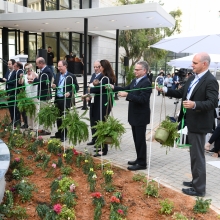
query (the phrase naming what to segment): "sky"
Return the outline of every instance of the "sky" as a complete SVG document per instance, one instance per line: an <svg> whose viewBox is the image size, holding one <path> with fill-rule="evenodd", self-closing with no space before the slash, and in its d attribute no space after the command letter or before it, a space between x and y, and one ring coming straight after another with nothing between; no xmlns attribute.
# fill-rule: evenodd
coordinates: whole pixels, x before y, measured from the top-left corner
<svg viewBox="0 0 220 220"><path fill-rule="evenodd" d="M212 29L216 29L220 31L220 0L161 0L162 3L164 3L163 8L168 12L179 9L182 11L181 21L181 28L182 32L186 32L191 31L196 29L197 30ZM158 2L158 0L151 1L149 0L144 1L147 2Z"/></svg>

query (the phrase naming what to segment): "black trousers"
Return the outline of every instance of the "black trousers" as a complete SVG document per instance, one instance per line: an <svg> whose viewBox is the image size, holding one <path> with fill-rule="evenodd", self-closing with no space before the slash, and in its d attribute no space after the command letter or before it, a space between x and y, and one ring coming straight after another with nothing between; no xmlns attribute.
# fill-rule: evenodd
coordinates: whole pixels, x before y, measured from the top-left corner
<svg viewBox="0 0 220 220"><path fill-rule="evenodd" d="M188 131L188 135L189 143L191 144L190 151L191 166L192 178L193 187L197 193L205 193L206 191L206 164L204 151L205 139L206 134L194 133L192 133Z"/></svg>
<svg viewBox="0 0 220 220"><path fill-rule="evenodd" d="M136 161L138 165L147 166L147 153L146 136L146 125L144 126L131 126L132 130L133 138L135 146L137 157Z"/></svg>
<svg viewBox="0 0 220 220"><path fill-rule="evenodd" d="M9 106L9 111L12 124L14 120L15 124L20 124L20 113L17 107L17 103L14 101L16 100L10 99Z"/></svg>
<svg viewBox="0 0 220 220"><path fill-rule="evenodd" d="M94 118L92 114L93 109L94 107L94 103L90 103L90 113L89 111L90 115L90 123L92 136L94 135L96 131L94 128L91 128L96 125L95 119ZM96 137L92 137L92 139L93 143L94 141L95 143Z"/></svg>
<svg viewBox="0 0 220 220"><path fill-rule="evenodd" d="M64 108L64 98L56 97L55 102L56 105L60 112L59 117L63 116L64 114L64 110L68 109L69 107L70 109L70 100L67 99L66 101L66 105ZM57 118L57 124L58 132L55 133L57 134L55 134L57 138L64 138L64 132L65 134L65 139L67 135L67 129L65 129L65 132L58 128L62 125L62 120L61 118Z"/></svg>

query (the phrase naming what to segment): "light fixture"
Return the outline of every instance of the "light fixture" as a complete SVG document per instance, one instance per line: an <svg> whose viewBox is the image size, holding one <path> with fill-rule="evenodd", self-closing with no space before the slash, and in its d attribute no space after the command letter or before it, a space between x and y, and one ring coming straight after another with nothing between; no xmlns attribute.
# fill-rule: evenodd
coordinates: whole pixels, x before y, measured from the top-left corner
<svg viewBox="0 0 220 220"><path fill-rule="evenodd" d="M81 22L77 21L75 23L79 24Z"/></svg>
<svg viewBox="0 0 220 220"><path fill-rule="evenodd" d="M46 25L50 23L41 23Z"/></svg>
<svg viewBox="0 0 220 220"><path fill-rule="evenodd" d="M18 24L14 24L14 26L20 26Z"/></svg>
<svg viewBox="0 0 220 220"><path fill-rule="evenodd" d="M163 24L159 23L157 24L160 26Z"/></svg>
<svg viewBox="0 0 220 220"><path fill-rule="evenodd" d="M145 17L148 19L153 19L153 17Z"/></svg>
<svg viewBox="0 0 220 220"><path fill-rule="evenodd" d="M98 27L93 27L96 29L98 29Z"/></svg>
<svg viewBox="0 0 220 220"><path fill-rule="evenodd" d="M38 30L43 31L45 29L40 29Z"/></svg>
<svg viewBox="0 0 220 220"><path fill-rule="evenodd" d="M69 30L71 28L66 28L64 29Z"/></svg>
<svg viewBox="0 0 220 220"><path fill-rule="evenodd" d="M113 19L109 21L113 22L115 21L117 21Z"/></svg>
<svg viewBox="0 0 220 220"><path fill-rule="evenodd" d="M123 26L127 28L132 27L130 26Z"/></svg>

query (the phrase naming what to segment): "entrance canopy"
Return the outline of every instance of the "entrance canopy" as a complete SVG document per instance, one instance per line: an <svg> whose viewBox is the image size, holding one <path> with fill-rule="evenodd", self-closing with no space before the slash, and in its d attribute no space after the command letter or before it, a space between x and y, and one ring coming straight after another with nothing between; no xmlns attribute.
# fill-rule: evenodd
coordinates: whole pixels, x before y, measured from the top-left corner
<svg viewBox="0 0 220 220"><path fill-rule="evenodd" d="M70 10L44 11L40 12L12 13L4 13L0 14L0 26L34 32L84 32L84 19L87 18L88 20L88 31L95 31L114 30L119 29L119 30L142 29L148 28L171 27L175 26L175 21L173 17L169 14L157 3L149 3L145 4L136 4L112 7Z"/></svg>

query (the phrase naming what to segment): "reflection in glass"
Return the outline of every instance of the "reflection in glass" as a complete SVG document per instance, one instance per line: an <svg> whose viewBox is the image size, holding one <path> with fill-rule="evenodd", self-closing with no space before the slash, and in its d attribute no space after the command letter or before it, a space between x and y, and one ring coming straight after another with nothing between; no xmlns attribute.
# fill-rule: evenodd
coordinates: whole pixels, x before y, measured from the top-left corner
<svg viewBox="0 0 220 220"><path fill-rule="evenodd" d="M41 35L37 35L37 49L42 49L42 36Z"/></svg>
<svg viewBox="0 0 220 220"><path fill-rule="evenodd" d="M9 59L11 59L11 57L15 56L15 45L9 45Z"/></svg>
<svg viewBox="0 0 220 220"><path fill-rule="evenodd" d="M24 53L24 36L23 32L20 32L20 52L23 53Z"/></svg>
<svg viewBox="0 0 220 220"><path fill-rule="evenodd" d="M1 59L0 61L0 75L1 79L3 75L3 63ZM0 42L0 54L2 54L2 46L1 41ZM1 36L0 34L0 40L1 40ZM0 32L1 33L1 29Z"/></svg>
<svg viewBox="0 0 220 220"><path fill-rule="evenodd" d="M64 59L66 55L70 54L69 53L69 40L60 39L60 59Z"/></svg>
<svg viewBox="0 0 220 220"><path fill-rule="evenodd" d="M60 8L61 10L69 9L69 1L67 0L60 0ZM61 9L62 7L63 9ZM64 9L64 8L65 8L66 9Z"/></svg>
<svg viewBox="0 0 220 220"><path fill-rule="evenodd" d="M23 6L23 0L9 0L7 1L11 2L15 4L19 4L17 5Z"/></svg>
<svg viewBox="0 0 220 220"><path fill-rule="evenodd" d="M79 9L80 7L80 0L72 0L72 8L75 9Z"/></svg>
<svg viewBox="0 0 220 220"><path fill-rule="evenodd" d="M56 0L45 0L45 11L58 10L56 9L57 7Z"/></svg>
<svg viewBox="0 0 220 220"><path fill-rule="evenodd" d="M8 40L9 44L15 44L15 32L14 31L10 31L8 34Z"/></svg>
<svg viewBox="0 0 220 220"><path fill-rule="evenodd" d="M30 33L29 37L29 41L28 54L28 60L33 61L36 59L36 52L37 54L36 47L36 35L31 35Z"/></svg>
<svg viewBox="0 0 220 220"><path fill-rule="evenodd" d="M35 9L33 10L41 11L41 0L27 0L28 8Z"/></svg>
<svg viewBox="0 0 220 220"><path fill-rule="evenodd" d="M72 46L72 50L73 54L75 54L78 58L80 55L79 52L80 54L79 50L80 46L80 42L74 42L73 40Z"/></svg>
<svg viewBox="0 0 220 220"><path fill-rule="evenodd" d="M63 39L69 40L69 33L67 32L60 32L60 38Z"/></svg>
<svg viewBox="0 0 220 220"><path fill-rule="evenodd" d="M2 29L0 29L0 43L2 43Z"/></svg>

